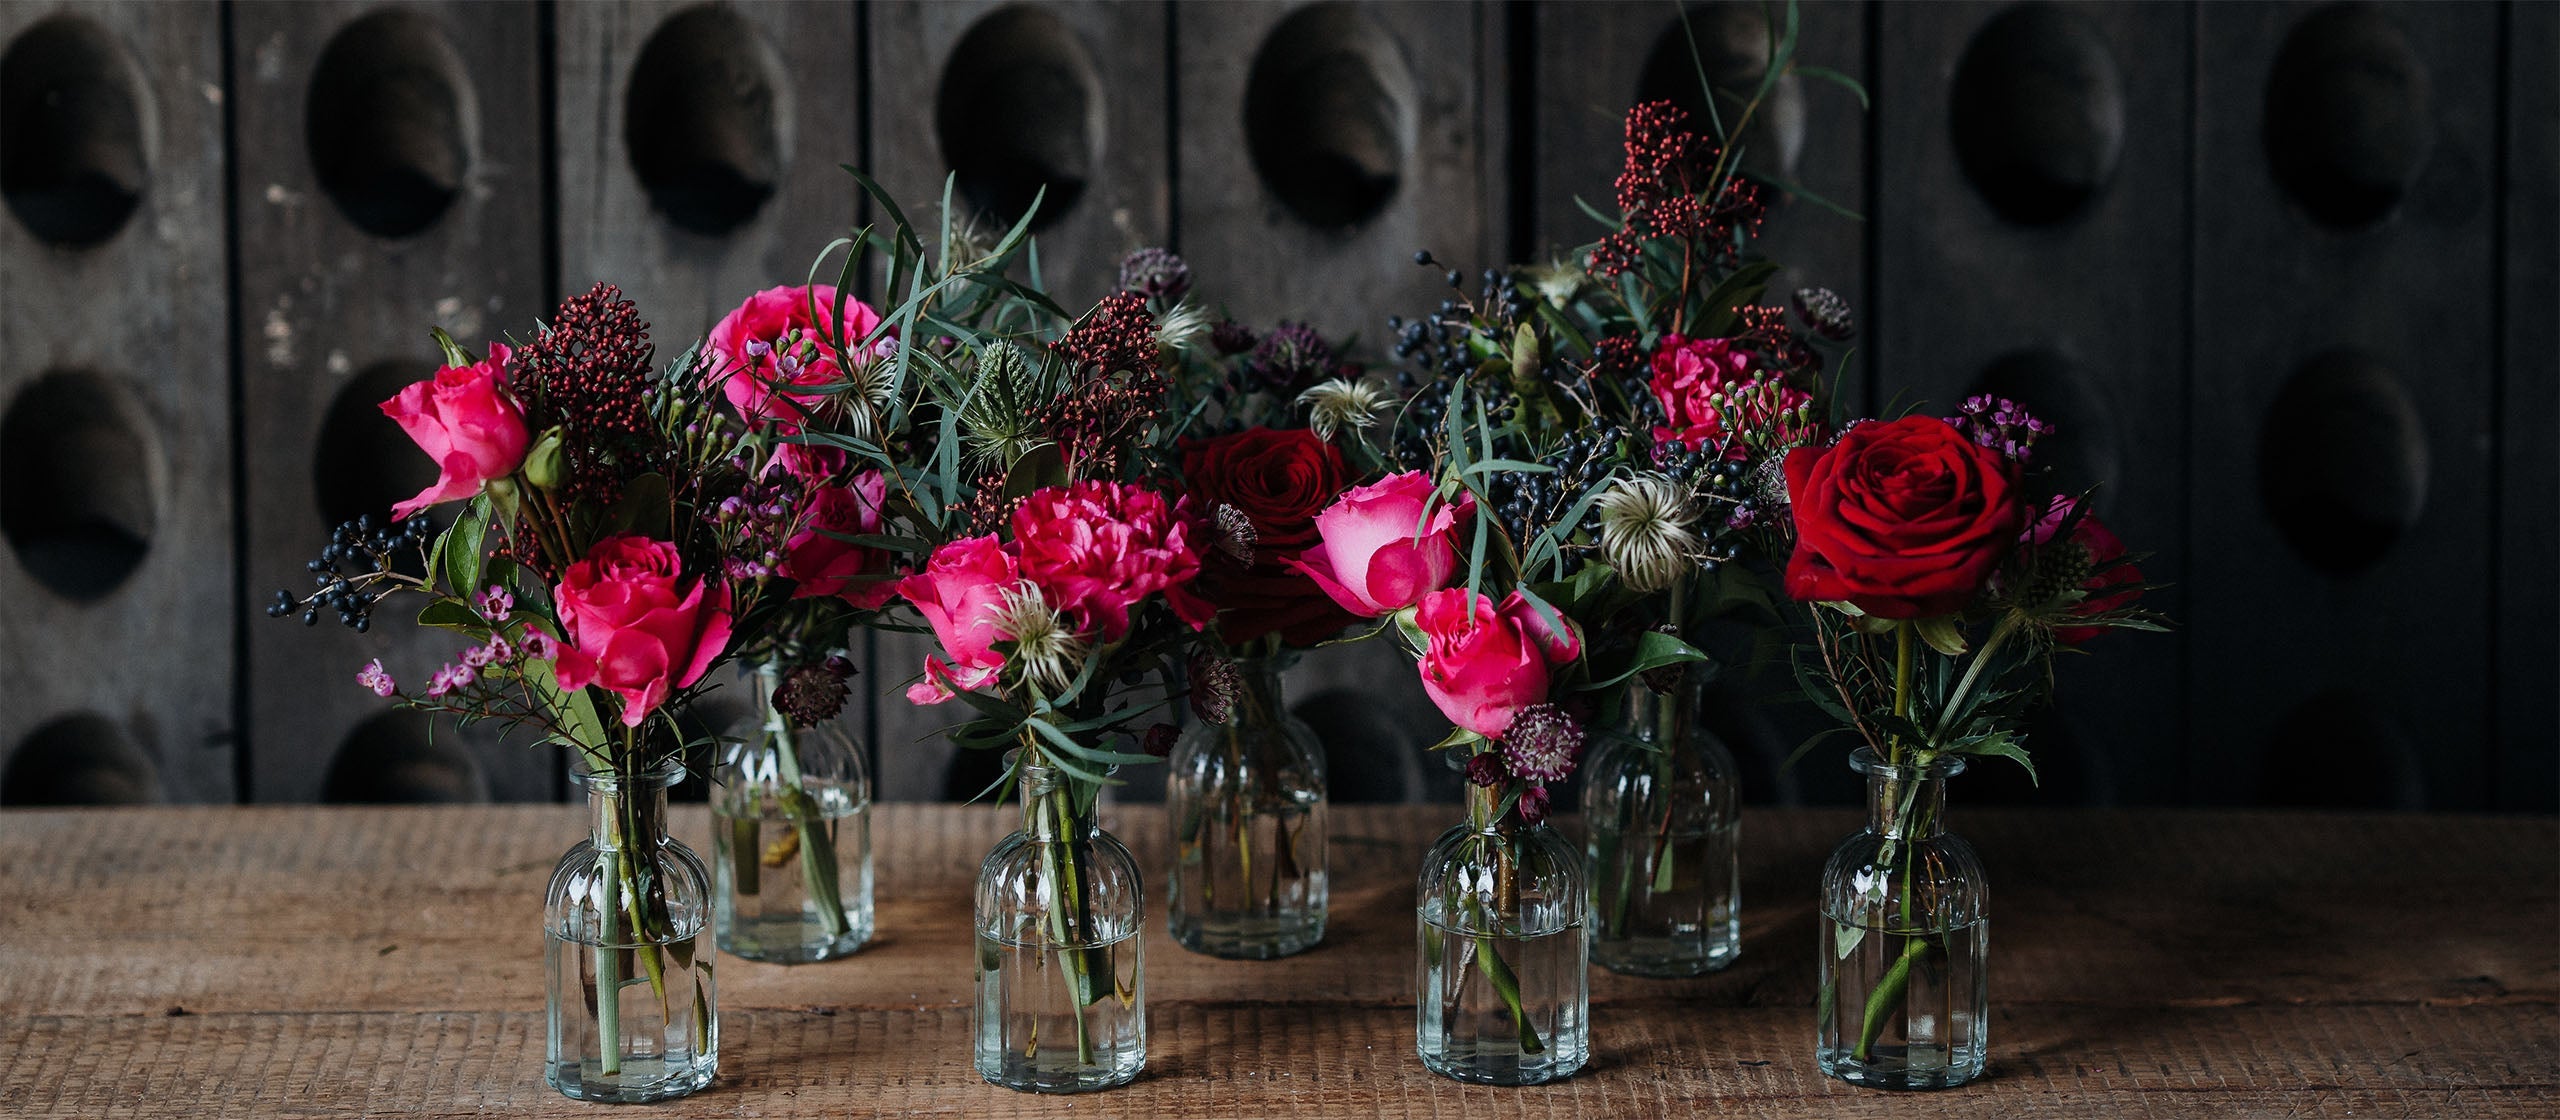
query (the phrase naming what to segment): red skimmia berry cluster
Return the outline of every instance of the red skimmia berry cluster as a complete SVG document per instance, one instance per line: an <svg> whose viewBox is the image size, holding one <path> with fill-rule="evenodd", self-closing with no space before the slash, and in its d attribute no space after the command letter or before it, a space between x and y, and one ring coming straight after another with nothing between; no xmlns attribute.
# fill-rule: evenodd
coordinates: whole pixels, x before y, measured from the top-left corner
<svg viewBox="0 0 2560 1120"><path fill-rule="evenodd" d="M1734 231L1755 231L1765 209L1757 188L1734 175L1720 185L1709 182L1722 152L1715 144L1689 128L1687 115L1668 101L1650 101L1634 107L1626 119L1625 166L1616 180L1616 198L1624 225L1603 238L1591 251L1588 270L1597 277L1611 280L1640 264L1646 242L1666 238L1685 238L1707 243L1720 257L1732 253Z"/></svg>
<svg viewBox="0 0 2560 1120"><path fill-rule="evenodd" d="M1144 296L1126 291L1106 298L1054 347L1072 365L1067 387L1059 396L1038 408L1036 424L1060 449L1072 474L1081 478L1109 477L1116 472L1131 437L1155 419L1169 385L1161 370L1155 322Z"/></svg>
<svg viewBox="0 0 2560 1120"><path fill-rule="evenodd" d="M568 497L608 504L618 499L625 479L657 467L658 433L649 403L653 355L647 325L615 285L599 283L588 293L563 301L546 330L515 354L514 377L532 429L540 433L556 425L561 429L563 464L561 484Z"/></svg>

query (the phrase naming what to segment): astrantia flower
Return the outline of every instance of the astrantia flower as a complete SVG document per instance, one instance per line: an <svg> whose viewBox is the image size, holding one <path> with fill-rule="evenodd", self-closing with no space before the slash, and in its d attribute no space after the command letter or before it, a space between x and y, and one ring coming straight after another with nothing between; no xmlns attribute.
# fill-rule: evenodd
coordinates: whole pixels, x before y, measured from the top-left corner
<svg viewBox="0 0 2560 1120"><path fill-rule="evenodd" d="M1066 688L1080 672L1090 647L1046 601L1039 586L1025 581L1003 592L1001 603L990 617L995 630L1016 644L1011 659L1019 666L1023 680L1045 693L1054 694Z"/></svg>
<svg viewBox="0 0 2560 1120"><path fill-rule="evenodd" d="M380 659L376 658L363 667L357 675L357 682L374 693L377 697L390 697L397 691L397 685L393 678L386 672Z"/></svg>
<svg viewBox="0 0 2560 1120"><path fill-rule="evenodd" d="M1836 341L1845 341L1855 334L1851 310L1846 300L1827 288L1813 287L1797 290L1794 295L1794 306L1799 316L1815 334Z"/></svg>
<svg viewBox="0 0 2560 1120"><path fill-rule="evenodd" d="M1330 442L1339 431L1364 430L1376 423L1396 403L1393 394L1369 380L1336 377L1317 384L1299 395L1296 402L1309 408L1309 427L1317 436Z"/></svg>
<svg viewBox="0 0 2560 1120"><path fill-rule="evenodd" d="M826 665L801 665L783 675L774 692L774 705L800 726L814 727L827 722L839 714L850 695L845 679Z"/></svg>
<svg viewBox="0 0 2560 1120"><path fill-rule="evenodd" d="M1490 788L1507 779L1511 776L1502 759L1500 751L1496 750L1472 755L1467 759L1466 772L1470 784L1484 788Z"/></svg>
<svg viewBox="0 0 2560 1120"><path fill-rule="evenodd" d="M1214 524L1217 531L1216 547L1242 566L1253 564L1257 535L1251 517L1234 505L1221 503L1214 510Z"/></svg>
<svg viewBox="0 0 2560 1120"><path fill-rule="evenodd" d="M1194 714L1204 722L1221 725L1227 723L1232 714L1233 701L1240 687L1239 673L1234 663L1226 658L1203 654L1194 657L1189 664L1190 706Z"/></svg>
<svg viewBox="0 0 2560 1120"><path fill-rule="evenodd" d="M1698 516L1688 490L1665 476L1648 473L1617 479L1594 503L1601 525L1601 554L1617 570L1629 589L1643 594L1665 589L1693 567L1703 543L1690 528Z"/></svg>
<svg viewBox="0 0 2560 1120"><path fill-rule="evenodd" d="M1299 391L1330 371L1334 365L1334 350L1312 327L1304 323L1283 321L1257 344L1249 366L1252 376L1275 391L1284 393Z"/></svg>
<svg viewBox="0 0 2560 1120"><path fill-rule="evenodd" d="M1543 785L1562 781L1572 773L1582 754L1585 736L1582 724L1554 703L1538 703L1521 708L1501 737L1501 755L1509 770L1523 779Z"/></svg>
<svg viewBox="0 0 2560 1120"><path fill-rule="evenodd" d="M1132 609L1156 593L1162 592L1178 618L1195 629L1206 626L1215 610L1190 587L1200 572L1200 559L1188 540L1187 517L1161 494L1141 486L1104 481L1085 481L1034 491L1014 510L1011 521L1022 579L1034 583L1079 634L1098 634L1103 642L1117 642L1130 632Z"/></svg>
<svg viewBox="0 0 2560 1120"><path fill-rule="evenodd" d="M1119 283L1122 290L1164 300L1179 300L1191 288L1192 276L1186 262L1179 256L1161 247L1147 247L1132 251L1123 258L1119 267Z"/></svg>
<svg viewBox="0 0 2560 1120"><path fill-rule="evenodd" d="M1523 790L1516 804L1516 810L1523 824L1534 826L1542 822L1550 813L1550 795L1542 785Z"/></svg>

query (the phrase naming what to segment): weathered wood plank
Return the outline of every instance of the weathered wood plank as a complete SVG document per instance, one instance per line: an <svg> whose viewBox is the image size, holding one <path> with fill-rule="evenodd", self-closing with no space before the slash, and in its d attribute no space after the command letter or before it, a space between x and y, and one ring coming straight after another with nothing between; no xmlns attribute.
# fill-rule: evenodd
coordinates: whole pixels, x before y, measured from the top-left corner
<svg viewBox="0 0 2560 1120"><path fill-rule="evenodd" d="M7 51L7 206L0 210L0 562L0 800L16 803L233 799L237 731L232 698L233 476L227 317L222 61L219 12L211 5L163 8L109 3L0 3L0 51Z"/></svg>
<svg viewBox="0 0 2560 1120"><path fill-rule="evenodd" d="M1595 1062L1587 1074L1528 1092L1465 1087L1426 1074L1411 1056L1411 869L1452 810L1426 806L1338 810L1334 924L1326 946L1290 960L1248 965L1183 954L1152 937L1150 1071L1134 1088L1070 1103L989 1089L969 1069L968 889L980 856L1012 819L1004 808L892 805L879 810L881 941L851 960L794 969L722 959L723 1077L713 1091L664 1107L669 1115L1556 1115L1661 1115L1704 1111L1813 1116L2546 1115L2559 1096L2560 964L2547 935L2560 918L2560 827L2548 820L2273 814L1977 812L1959 818L1999 885L1992 1076L1970 1090L1917 1097L1856 1093L1817 1075L1805 1040L1813 990L1811 887L1827 849L1855 820L1840 811L1770 810L1747 818L1745 956L1724 975L1662 983L1594 973ZM0 814L0 1050L0 1099L26 1117L585 1114L543 1086L539 892L582 817L566 806L18 812ZM1105 818L1151 869L1165 859L1160 812L1120 806ZM679 834L698 835L704 818L684 813Z"/></svg>
<svg viewBox="0 0 2560 1120"><path fill-rule="evenodd" d="M465 731L393 708L352 683L357 668L378 656L395 677L414 684L459 654L458 637L409 625L420 603L407 596L386 601L369 635L343 630L326 609L315 629L263 616L275 588L306 594L314 583L304 569L339 522L368 514L378 521L437 477L437 468L375 406L441 364L429 327L442 328L475 354L546 316L537 13L522 6L242 3L233 12L237 149L230 168L239 200L246 555L249 715L253 746L250 796L260 801L553 799L558 788L551 754L502 740L493 724Z"/></svg>

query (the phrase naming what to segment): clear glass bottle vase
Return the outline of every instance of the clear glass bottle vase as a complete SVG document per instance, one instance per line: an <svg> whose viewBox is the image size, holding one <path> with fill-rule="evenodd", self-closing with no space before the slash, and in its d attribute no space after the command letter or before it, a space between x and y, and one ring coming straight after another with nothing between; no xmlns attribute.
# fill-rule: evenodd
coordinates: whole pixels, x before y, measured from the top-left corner
<svg viewBox="0 0 2560 1120"><path fill-rule="evenodd" d="M1964 767L1956 757L1892 763L1861 747L1850 764L1867 778L1868 825L1834 850L1823 876L1817 1061L1824 1073L1855 1085L1895 1089L1932 1089L1964 1084L1981 1074L1986 1058L1988 925L1986 876L1970 845L1945 830L1945 784Z"/></svg>
<svg viewBox="0 0 2560 1120"><path fill-rule="evenodd" d="M1740 952L1739 865L1739 788L1734 761L1724 743L1701 725L1702 683L1685 683L1668 696L1639 681L1628 684L1617 724L1596 734L1592 754L1584 766L1582 802L1592 889L1593 961L1619 973L1649 977L1695 976L1731 965Z"/></svg>
<svg viewBox="0 0 2560 1120"><path fill-rule="evenodd" d="M1417 1049L1426 1068L1455 1080L1496 1085L1533 1085L1569 1076L1583 1066L1589 1055L1587 895L1580 853L1548 824L1524 824L1515 812L1504 812L1500 788L1468 787L1468 821L1447 831L1427 854L1419 879Z"/></svg>
<svg viewBox="0 0 2560 1120"><path fill-rule="evenodd" d="M871 785L861 747L837 719L815 727L800 727L773 703L779 671L765 666L753 674L758 704L751 721L737 728L714 775L711 795L716 932L720 949L746 959L789 964L843 957L865 946L873 934L873 866L870 831Z"/></svg>
<svg viewBox="0 0 2560 1120"><path fill-rule="evenodd" d="M1224 723L1199 719L1180 737L1169 758L1166 816L1172 831L1174 859L1168 898L1168 929L1175 941L1188 950L1224 958L1271 959L1300 952L1321 941L1327 917L1328 887L1325 757L1312 729L1289 713L1283 702L1279 660L1247 659L1233 662L1236 679Z"/></svg>
<svg viewBox="0 0 2560 1120"><path fill-rule="evenodd" d="M709 882L700 858L667 831L667 787L684 774L680 763L672 761L627 769L578 770L574 775L588 790L592 821L590 837L570 849L556 868L546 895L546 969L549 980L545 1079L569 1098L616 1103L649 1102L684 1096L709 1085L716 1073L718 1036Z"/></svg>
<svg viewBox="0 0 2560 1120"><path fill-rule="evenodd" d="M977 942L975 1066L986 1081L1020 1091L1067 1093L1115 1087L1133 1081L1145 1064L1146 1038L1142 950L1143 884L1133 857L1117 839L1099 828L1096 815L1097 788L1069 779L1027 750L1017 764L1023 827L1002 840L983 862L975 893Z"/></svg>

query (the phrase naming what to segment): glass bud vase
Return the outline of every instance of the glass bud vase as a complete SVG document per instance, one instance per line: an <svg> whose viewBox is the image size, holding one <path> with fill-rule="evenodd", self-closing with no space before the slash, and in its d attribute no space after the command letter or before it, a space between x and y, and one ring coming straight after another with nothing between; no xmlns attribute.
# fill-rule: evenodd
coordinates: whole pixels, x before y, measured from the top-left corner
<svg viewBox="0 0 2560 1120"><path fill-rule="evenodd" d="M667 787L684 774L673 760L635 770L580 770L575 776L589 791L591 834L561 858L546 895L548 993L546 1082L568 1098L616 1103L649 1102L685 1096L710 1084L717 1069L718 1023L710 932L711 892L703 864L692 851L667 833Z"/></svg>
<svg viewBox="0 0 2560 1120"><path fill-rule="evenodd" d="M869 816L872 789L861 749L838 720L803 728L773 702L780 674L769 666L754 673L758 705L752 724L741 727L714 774L711 800L716 931L719 948L745 959L791 964L845 956L861 948L873 935L873 874Z"/></svg>
<svg viewBox="0 0 2560 1120"><path fill-rule="evenodd" d="M1945 782L1964 768L1961 759L1940 757L1922 766L1906 759L1896 765L1861 747L1850 762L1867 780L1868 825L1834 850L1823 876L1817 1059L1822 1072L1853 1084L1880 1088L1927 1089L1966 1084L1982 1071L1986 1057L1988 920L1986 877L1971 847L1945 830Z"/></svg>
<svg viewBox="0 0 2560 1120"><path fill-rule="evenodd" d="M975 1066L988 1082L1022 1091L1064 1093L1110 1088L1133 1081L1144 1065L1146 1050L1142 945L1143 884L1132 855L1118 840L1097 826L1093 788L1073 783L1026 752L1017 769L1024 827L1001 841L983 862L975 893L976 953Z"/></svg>
<svg viewBox="0 0 2560 1120"><path fill-rule="evenodd" d="M1279 663L1272 658L1233 661L1236 678L1223 723L1196 720L1175 745L1169 760L1166 814L1173 831L1174 860L1168 903L1168 932L1187 950L1227 958L1270 959L1297 953L1321 941L1327 917L1326 786L1324 754L1311 729L1283 706Z"/></svg>
<svg viewBox="0 0 2560 1120"><path fill-rule="evenodd" d="M1500 789L1469 786L1468 821L1445 832L1427 855L1419 879L1417 1049L1427 1069L1459 1081L1501 1085L1533 1085L1569 1076L1583 1066L1589 1055L1587 894L1580 854L1547 823L1529 824L1502 808Z"/></svg>
<svg viewBox="0 0 2560 1120"><path fill-rule="evenodd" d="M1734 761L1723 743L1699 724L1700 685L1692 684L1667 697L1636 681L1627 687L1619 725L1595 734L1593 753L1584 766L1583 807L1593 899L1593 961L1619 973L1649 977L1695 976L1729 966L1739 954L1739 791Z"/></svg>

